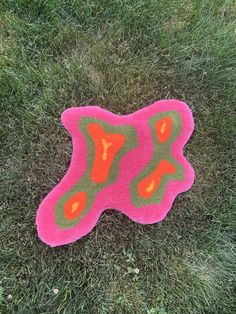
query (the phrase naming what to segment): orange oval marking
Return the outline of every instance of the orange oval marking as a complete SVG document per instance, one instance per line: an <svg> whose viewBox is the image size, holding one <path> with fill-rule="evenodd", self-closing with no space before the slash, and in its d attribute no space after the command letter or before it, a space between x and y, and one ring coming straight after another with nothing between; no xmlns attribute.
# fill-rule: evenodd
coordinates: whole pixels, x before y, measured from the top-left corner
<svg viewBox="0 0 236 314"><path fill-rule="evenodd" d="M151 174L140 181L138 185L138 189L139 195L143 198L150 198L153 194L158 188L161 182L162 178L165 174L171 174L175 173L176 169L176 167L166 160L161 160L157 167L155 169Z"/></svg>
<svg viewBox="0 0 236 314"><path fill-rule="evenodd" d="M106 181L108 177L110 169L114 160L115 156L120 149L124 144L126 140L124 134L114 134L105 132L99 124L95 123L88 124L88 131L93 141L95 150L94 162L92 167L91 174L91 178L93 182L97 183L101 183Z"/></svg>
<svg viewBox="0 0 236 314"><path fill-rule="evenodd" d="M164 143L165 142L169 139L171 135L172 123L172 118L168 116L164 117L166 118L161 119L156 122L155 127L156 135L160 143Z"/></svg>
<svg viewBox="0 0 236 314"><path fill-rule="evenodd" d="M65 218L69 220L73 220L77 218L81 213L84 209L86 204L86 193L82 191L77 193L73 196L65 203L64 208L64 214Z"/></svg>

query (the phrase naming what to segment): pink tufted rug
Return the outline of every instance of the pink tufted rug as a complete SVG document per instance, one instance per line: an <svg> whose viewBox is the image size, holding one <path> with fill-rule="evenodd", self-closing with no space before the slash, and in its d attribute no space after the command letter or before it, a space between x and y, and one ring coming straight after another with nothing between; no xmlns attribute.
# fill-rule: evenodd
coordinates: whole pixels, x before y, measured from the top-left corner
<svg viewBox="0 0 236 314"><path fill-rule="evenodd" d="M105 209L112 208L120 211L136 222L143 224L152 224L164 219L178 194L191 188L194 180L194 170L183 155L183 148L193 132L194 126L193 117L190 109L184 102L177 100L160 100L134 113L124 116L117 115L95 106L67 109L62 114L62 122L71 135L73 144L73 152L70 167L61 182L47 195L38 208L36 222L39 236L41 240L51 246L58 246L73 242L89 233L95 226L101 214Z"/></svg>

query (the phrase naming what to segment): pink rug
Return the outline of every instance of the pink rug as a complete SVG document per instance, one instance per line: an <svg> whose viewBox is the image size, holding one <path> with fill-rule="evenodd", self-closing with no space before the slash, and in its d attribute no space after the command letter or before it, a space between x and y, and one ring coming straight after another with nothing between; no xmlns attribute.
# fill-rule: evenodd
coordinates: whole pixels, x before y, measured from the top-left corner
<svg viewBox="0 0 236 314"><path fill-rule="evenodd" d="M164 219L178 194L191 188L194 180L194 170L183 155L183 148L193 132L194 126L192 112L184 102L177 100L160 100L134 113L124 116L117 115L95 106L91 106L67 109L62 115L62 122L72 137L73 149L70 167L61 182L47 195L38 208L36 222L40 239L52 247L70 243L88 234L95 226L102 212L107 209L117 209L134 221L143 224L153 224Z"/></svg>

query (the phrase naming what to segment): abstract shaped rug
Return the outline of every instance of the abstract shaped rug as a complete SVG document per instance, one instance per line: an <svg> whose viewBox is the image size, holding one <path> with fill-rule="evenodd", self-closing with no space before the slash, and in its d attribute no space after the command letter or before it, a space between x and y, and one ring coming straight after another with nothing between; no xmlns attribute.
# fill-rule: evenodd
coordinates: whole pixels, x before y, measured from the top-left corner
<svg viewBox="0 0 236 314"><path fill-rule="evenodd" d="M47 195L38 208L36 222L39 236L42 241L53 247L70 243L88 234L95 226L102 212L107 209L117 209L134 221L143 224L150 224L158 222L165 218L177 195L191 188L194 180L194 170L183 155L183 149L192 134L194 127L192 112L184 102L177 100L160 100L140 110L125 116L120 116L95 106L66 109L62 114L62 123L72 136L73 150L70 167L61 182Z"/></svg>

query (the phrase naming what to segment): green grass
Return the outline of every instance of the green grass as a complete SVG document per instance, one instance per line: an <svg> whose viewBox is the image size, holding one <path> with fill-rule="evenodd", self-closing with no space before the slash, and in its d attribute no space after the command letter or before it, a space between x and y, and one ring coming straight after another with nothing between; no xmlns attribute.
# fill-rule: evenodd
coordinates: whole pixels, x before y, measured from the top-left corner
<svg viewBox="0 0 236 314"><path fill-rule="evenodd" d="M235 246L233 241L236 225L233 178L235 161L234 143L236 131L235 116L236 49L235 26L236 6L233 0L192 1L188 0L115 0L87 1L37 0L2 0L0 6L0 66L1 150L0 154L1 170L1 221L0 230L1 258L0 306L2 313L93 313L201 314L235 314L235 300L234 295L236 271ZM71 245L52 249L41 243L37 236L35 222L36 209L43 198L63 176L70 162L71 148L70 137L60 123L60 113L67 107L97 104L115 113L128 114L160 98L176 98L186 100L193 111L195 119L195 132L184 152L196 170L196 182L191 190L179 196L167 218L159 224L143 226L132 222L120 213L111 210L103 214L96 228L87 236Z"/></svg>

